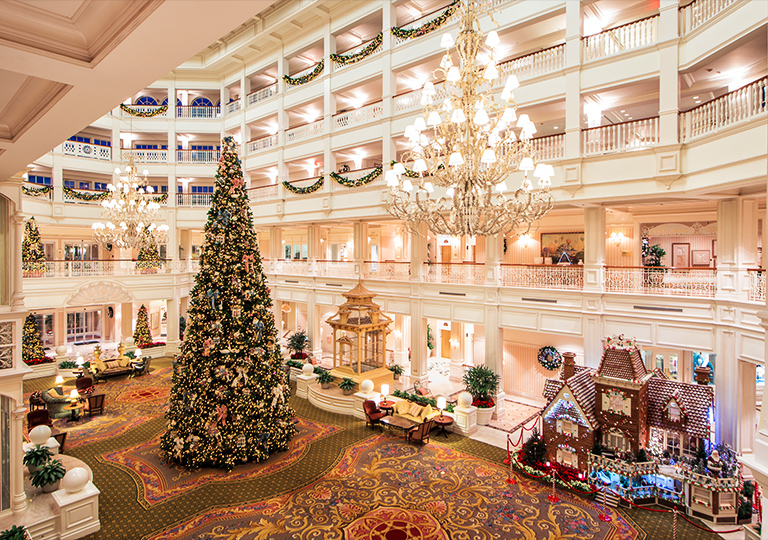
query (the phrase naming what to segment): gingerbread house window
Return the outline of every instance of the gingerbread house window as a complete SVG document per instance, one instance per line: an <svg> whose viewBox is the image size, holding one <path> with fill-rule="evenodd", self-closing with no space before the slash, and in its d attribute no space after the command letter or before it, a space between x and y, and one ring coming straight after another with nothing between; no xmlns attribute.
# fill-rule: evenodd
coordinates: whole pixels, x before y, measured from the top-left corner
<svg viewBox="0 0 768 540"><path fill-rule="evenodd" d="M578 437L578 424L570 420L562 419L558 421L557 431L562 434L567 436L571 436Z"/></svg>
<svg viewBox="0 0 768 540"><path fill-rule="evenodd" d="M666 446L668 451L674 456L678 456L681 455L681 437L679 433L670 431L667 434L667 442Z"/></svg>
<svg viewBox="0 0 768 540"><path fill-rule="evenodd" d="M625 397L623 392L616 390L612 390L602 394L602 408L604 411L616 414L631 415L631 397Z"/></svg>
<svg viewBox="0 0 768 540"><path fill-rule="evenodd" d="M565 466L574 468L578 468L578 457L576 453L568 449L562 448L558 448L556 458L557 462Z"/></svg>
<svg viewBox="0 0 768 540"><path fill-rule="evenodd" d="M693 491L692 498L694 503L703 506L707 507L711 507L712 503L711 498L712 492L706 488L693 486Z"/></svg>
<svg viewBox="0 0 768 540"><path fill-rule="evenodd" d="M684 420L684 412L682 408L676 399L673 398L669 400L666 409L666 416L669 421L678 423L682 423Z"/></svg>
<svg viewBox="0 0 768 540"><path fill-rule="evenodd" d="M720 510L733 510L735 507L735 493L731 493L721 492L719 495L719 506Z"/></svg>
<svg viewBox="0 0 768 540"><path fill-rule="evenodd" d="M613 430L603 433L603 444L608 447L613 448L619 451L623 451L629 448L629 442L626 436L622 432Z"/></svg>

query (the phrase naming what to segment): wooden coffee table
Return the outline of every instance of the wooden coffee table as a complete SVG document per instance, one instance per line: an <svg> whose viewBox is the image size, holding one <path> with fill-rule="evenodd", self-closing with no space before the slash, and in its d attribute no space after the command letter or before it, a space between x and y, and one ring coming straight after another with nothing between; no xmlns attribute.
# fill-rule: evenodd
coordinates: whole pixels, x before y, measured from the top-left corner
<svg viewBox="0 0 768 540"><path fill-rule="evenodd" d="M397 429L402 430L404 437L407 436L407 432L418 424L402 417L396 416L385 416L379 420L379 422L388 426Z"/></svg>
<svg viewBox="0 0 768 540"><path fill-rule="evenodd" d="M63 410L70 411L71 417L66 421L71 422L76 421L80 419L80 410L84 409L84 404L80 403L63 407Z"/></svg>
<svg viewBox="0 0 768 540"><path fill-rule="evenodd" d="M436 427L440 427L440 432L448 439L446 428L452 425L454 421L452 417L443 415L438 415L433 418Z"/></svg>

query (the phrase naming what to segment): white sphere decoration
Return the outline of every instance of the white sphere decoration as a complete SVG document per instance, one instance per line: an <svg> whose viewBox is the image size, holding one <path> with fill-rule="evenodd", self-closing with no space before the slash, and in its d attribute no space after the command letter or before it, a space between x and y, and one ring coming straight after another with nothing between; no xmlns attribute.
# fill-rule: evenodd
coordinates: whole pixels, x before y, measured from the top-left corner
<svg viewBox="0 0 768 540"><path fill-rule="evenodd" d="M61 482L61 487L68 493L74 493L83 489L89 480L89 473L84 467L75 467L67 471Z"/></svg>
<svg viewBox="0 0 768 540"><path fill-rule="evenodd" d="M473 400L471 394L465 391L459 394L458 399L458 406L464 408L470 407Z"/></svg>
<svg viewBox="0 0 768 540"><path fill-rule="evenodd" d="M360 384L360 389L362 393L368 394L372 392L374 388L374 382L369 379L364 379Z"/></svg>
<svg viewBox="0 0 768 540"><path fill-rule="evenodd" d="M312 375L314 371L314 366L310 363L305 363L302 368L302 371L303 375L308 377Z"/></svg>
<svg viewBox="0 0 768 540"><path fill-rule="evenodd" d="M32 443L36 445L44 445L48 440L51 436L51 428L46 425L39 425L32 429L29 433L29 438Z"/></svg>
<svg viewBox="0 0 768 540"><path fill-rule="evenodd" d="M67 352L67 348L65 345L61 345L57 347L56 347L55 351L58 357L66 356Z"/></svg>
<svg viewBox="0 0 768 540"><path fill-rule="evenodd" d="M134 346L135 342L134 338L131 336L127 338L126 338L124 342L126 347L130 347L129 348Z"/></svg>

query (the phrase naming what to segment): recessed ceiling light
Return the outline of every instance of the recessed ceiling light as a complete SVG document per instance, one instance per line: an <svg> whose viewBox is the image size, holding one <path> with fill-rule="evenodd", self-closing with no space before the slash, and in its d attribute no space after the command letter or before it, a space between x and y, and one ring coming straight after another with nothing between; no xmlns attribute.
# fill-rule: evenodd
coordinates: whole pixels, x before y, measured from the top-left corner
<svg viewBox="0 0 768 540"><path fill-rule="evenodd" d="M693 96L693 98L694 100L699 99L699 96Z"/></svg>
<svg viewBox="0 0 768 540"><path fill-rule="evenodd" d="M696 104L698 104L702 102L700 100L696 100L695 103Z"/></svg>
<svg viewBox="0 0 768 540"><path fill-rule="evenodd" d="M626 111L624 110L619 111L622 113L623 113Z"/></svg>
<svg viewBox="0 0 768 540"><path fill-rule="evenodd" d="M557 129L560 127L558 126L554 126L553 129Z"/></svg>
<svg viewBox="0 0 768 540"><path fill-rule="evenodd" d="M634 118L630 117L627 119L631 120Z"/></svg>
<svg viewBox="0 0 768 540"><path fill-rule="evenodd" d="M627 113L625 113L624 116L629 116L629 114Z"/></svg>

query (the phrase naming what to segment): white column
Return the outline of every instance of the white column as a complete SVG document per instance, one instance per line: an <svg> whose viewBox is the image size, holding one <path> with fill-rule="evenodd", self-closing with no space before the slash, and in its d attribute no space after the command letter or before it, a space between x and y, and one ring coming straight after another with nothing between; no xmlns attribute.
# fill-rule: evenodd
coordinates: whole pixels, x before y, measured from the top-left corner
<svg viewBox="0 0 768 540"><path fill-rule="evenodd" d="M178 287L174 287L174 293L172 298L166 300L166 311L167 315L166 330L167 353L174 353L179 351L179 310L180 296Z"/></svg>
<svg viewBox="0 0 768 540"><path fill-rule="evenodd" d="M353 252L352 256L354 260L355 270L355 274L362 277L363 263L367 259L368 249L368 227L367 223L355 222L353 225Z"/></svg>
<svg viewBox="0 0 768 540"><path fill-rule="evenodd" d="M581 118L582 102L580 84L580 77L582 53L582 29L583 9L580 2L566 2L566 32L565 55L565 153L566 159L581 159Z"/></svg>
<svg viewBox="0 0 768 540"><path fill-rule="evenodd" d="M741 198L718 201L717 234L717 296L724 299L739 299L744 300L748 298L749 284L748 269L757 267L758 206L756 199L748 199Z"/></svg>
<svg viewBox="0 0 768 540"><path fill-rule="evenodd" d="M501 287L501 264L504 255L503 250L503 235L500 234L495 236L485 236L485 282L486 286ZM467 251L463 245L460 256L461 260L465 259Z"/></svg>
<svg viewBox="0 0 768 540"><path fill-rule="evenodd" d="M453 342L451 346L450 364L449 371L449 380L453 382L461 382L464 374L463 368L464 354L464 323L452 321L451 324L451 339Z"/></svg>
<svg viewBox="0 0 768 540"><path fill-rule="evenodd" d="M24 303L22 260L22 250L24 219L24 215L21 211L17 211L12 215L11 247L11 272L13 277L10 300L12 309L23 309Z"/></svg>
<svg viewBox="0 0 768 540"><path fill-rule="evenodd" d="M731 328L724 328L717 331L716 359L714 379L716 389L715 398L715 440L736 447L739 401L738 353L737 335Z"/></svg>
<svg viewBox="0 0 768 540"><path fill-rule="evenodd" d="M420 234L409 232L410 242L410 277L411 281L423 281L424 263L427 259L426 235L427 231L426 226L421 225Z"/></svg>
<svg viewBox="0 0 768 540"><path fill-rule="evenodd" d="M605 209L601 207L590 207L585 209L585 240L583 268L584 274L584 290L598 291L602 293L604 286L605 244L605 233L606 229L605 216Z"/></svg>
<svg viewBox="0 0 768 540"><path fill-rule="evenodd" d="M428 378L427 369L427 358L428 354L426 337L427 333L427 322L423 315L423 307L421 299L413 298L410 303L411 305L411 347L410 378L410 383L420 382L426 384Z"/></svg>
<svg viewBox="0 0 768 540"><path fill-rule="evenodd" d="M320 325L321 321L315 300L315 294L314 290L309 290L307 298L307 331L310 343L310 355L318 358L319 360L322 356L322 343L320 331Z"/></svg>
<svg viewBox="0 0 768 540"><path fill-rule="evenodd" d="M503 331L500 325L500 314L498 305L486 305L485 310L485 366L501 376L499 387L494 397L496 404L496 413L497 417L503 414L504 410L503 373Z"/></svg>
<svg viewBox="0 0 768 540"><path fill-rule="evenodd" d="M738 360L738 408L736 416L736 424L737 436L735 449L739 452L745 454L750 453L754 450L756 417L756 365L750 362Z"/></svg>
<svg viewBox="0 0 768 540"><path fill-rule="evenodd" d="M19 515L26 511L27 507L27 501L24 486L24 479L22 461L23 457L22 452L23 430L22 425L27 411L22 402L13 409L12 418L12 422L10 427L11 447L10 457L11 461L11 487L12 495L11 505L14 515Z"/></svg>
<svg viewBox="0 0 768 540"><path fill-rule="evenodd" d="M168 83L167 95L168 99L168 109L166 113L167 118L172 119L176 117L176 84L175 80L170 80Z"/></svg>
<svg viewBox="0 0 768 540"><path fill-rule="evenodd" d="M63 173L63 154L59 152L52 152L52 175L53 197L52 199L54 203L63 203L63 188L64 184ZM119 131L116 146L113 138L113 160L117 159L115 153L119 146ZM60 146L56 148L62 148Z"/></svg>
<svg viewBox="0 0 768 540"><path fill-rule="evenodd" d="M657 45L658 49L660 70L659 81L659 93L660 141L661 145L672 145L678 143L679 82L678 67L678 44L679 40L678 31L679 26L678 19L678 0L661 0L659 8L659 41Z"/></svg>

